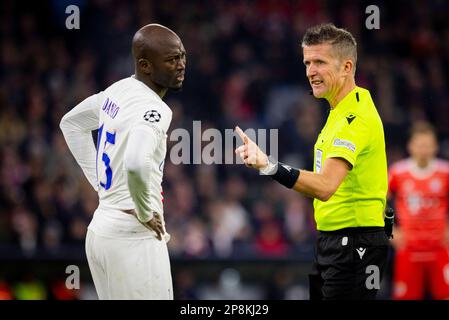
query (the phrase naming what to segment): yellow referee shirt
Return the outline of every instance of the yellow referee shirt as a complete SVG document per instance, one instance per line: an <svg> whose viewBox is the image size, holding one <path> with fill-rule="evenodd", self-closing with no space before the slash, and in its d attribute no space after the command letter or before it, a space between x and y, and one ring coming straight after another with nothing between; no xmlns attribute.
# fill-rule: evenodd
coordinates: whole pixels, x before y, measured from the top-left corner
<svg viewBox="0 0 449 320"><path fill-rule="evenodd" d="M368 90L357 87L340 101L336 107L330 111L326 124L319 135L314 148L314 171L319 173L327 158L343 158L351 164L352 168L332 197L326 203L315 198L314 203L315 218L318 230L325 231L331 231L349 227L378 226L384 226L383 213L386 205L387 185L387 166L383 126L379 115Z"/></svg>

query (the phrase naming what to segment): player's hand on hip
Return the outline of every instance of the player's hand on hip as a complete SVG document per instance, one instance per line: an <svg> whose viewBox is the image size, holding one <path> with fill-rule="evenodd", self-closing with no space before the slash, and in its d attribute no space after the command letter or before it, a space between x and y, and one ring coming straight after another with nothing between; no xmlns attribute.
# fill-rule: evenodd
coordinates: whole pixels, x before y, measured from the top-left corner
<svg viewBox="0 0 449 320"><path fill-rule="evenodd" d="M147 227L156 232L158 241L159 240L162 240L162 235L164 235L164 230L161 217L158 213L154 213L154 217L149 221L143 224Z"/></svg>
<svg viewBox="0 0 449 320"><path fill-rule="evenodd" d="M262 169L268 165L268 156L258 147L256 143L251 140L237 125L235 130L242 140L244 144L236 149L235 152L242 159L246 166L251 167L257 169Z"/></svg>

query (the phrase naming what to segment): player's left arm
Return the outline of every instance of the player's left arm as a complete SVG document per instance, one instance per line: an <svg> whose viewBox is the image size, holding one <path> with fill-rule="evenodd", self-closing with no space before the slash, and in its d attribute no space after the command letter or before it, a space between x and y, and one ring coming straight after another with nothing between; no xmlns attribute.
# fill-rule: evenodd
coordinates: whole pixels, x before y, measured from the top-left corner
<svg viewBox="0 0 449 320"><path fill-rule="evenodd" d="M151 208L151 188L150 184L151 168L152 163L151 158L161 140L161 134L157 128L141 125L137 125L131 129L128 137L128 141L124 156L124 167L127 177L128 188L136 208L134 212L138 220L146 226L155 231L160 241L164 232L161 216Z"/></svg>
<svg viewBox="0 0 449 320"><path fill-rule="evenodd" d="M158 129L142 125L137 125L130 130L127 144L124 155L124 168L127 175L127 181L130 194L136 207L137 217L142 223L146 223L153 219L154 215L154 211L151 207L150 198L150 194L151 190L150 185L151 166L152 166L151 158L160 142L161 135Z"/></svg>
<svg viewBox="0 0 449 320"><path fill-rule="evenodd" d="M137 118L130 131L124 156L124 166L127 176L128 186L131 196L136 207L137 217L142 223L147 223L152 220L156 213L161 214L155 210L156 206L151 201L154 188L151 188L151 175L153 174L152 165L152 158L157 148L163 141L171 121L172 113L162 108L152 107L154 108L140 108L137 112Z"/></svg>
<svg viewBox="0 0 449 320"><path fill-rule="evenodd" d="M101 92L88 97L63 116L60 122L60 128L64 136L66 142L70 150L89 182L96 191L98 190L96 171L96 148L92 136L92 131L98 129L99 119L99 112L101 101Z"/></svg>

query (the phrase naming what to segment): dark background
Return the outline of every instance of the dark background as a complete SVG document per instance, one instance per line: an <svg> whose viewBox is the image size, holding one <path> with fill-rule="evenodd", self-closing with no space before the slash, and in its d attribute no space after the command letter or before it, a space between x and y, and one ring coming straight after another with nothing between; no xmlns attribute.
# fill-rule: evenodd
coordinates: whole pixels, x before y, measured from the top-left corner
<svg viewBox="0 0 449 320"><path fill-rule="evenodd" d="M133 64L130 52L131 39L137 29L148 23L160 23L174 30L181 38L187 51L186 78L182 92L168 94L165 100L174 112L171 130L178 128L192 129L192 121L201 120L202 128L232 129L237 124L244 128L279 128L279 159L294 166L312 169L313 145L327 113L328 104L310 97L301 55L300 42L306 28L321 22L332 22L351 31L358 41L357 84L370 90L384 123L389 164L406 156L407 129L416 121L429 120L439 131L441 157L449 158L448 76L449 72L449 1L175 1L121 1L117 0L73 1L1 1L0 9L0 297L23 299L96 299L84 253L84 239L87 226L97 205L97 198L70 154L59 129L59 121L65 113L86 97L133 73ZM173 165L167 157L164 180L165 217L172 239L169 243L176 299L307 299L307 276L312 258L315 233L311 200L294 193L240 165ZM72 264L81 267L81 290L65 290L65 267ZM65 7L73 4L80 8L80 30L67 30ZM365 25L367 5L376 4L380 10L380 29L368 30ZM379 297L389 299L389 271Z"/></svg>

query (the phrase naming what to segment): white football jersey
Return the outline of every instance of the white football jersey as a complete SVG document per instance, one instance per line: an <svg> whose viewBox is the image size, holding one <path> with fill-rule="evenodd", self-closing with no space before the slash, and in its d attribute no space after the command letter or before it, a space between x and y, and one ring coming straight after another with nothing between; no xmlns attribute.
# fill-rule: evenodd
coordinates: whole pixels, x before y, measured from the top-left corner
<svg viewBox="0 0 449 320"><path fill-rule="evenodd" d="M167 131L172 120L172 112L169 108L156 93L143 83L133 77L129 77L115 83L97 95L99 111L99 117L97 145L96 169L100 207L113 208L122 210L135 209L127 184L127 173L124 167L124 154L130 129L138 125L143 125L153 127L157 133L159 139L154 153L149 160L151 164L151 171L149 179L150 201L150 206L153 211L163 214L163 208L162 181L166 148ZM145 144L145 136L141 136L141 143Z"/></svg>

